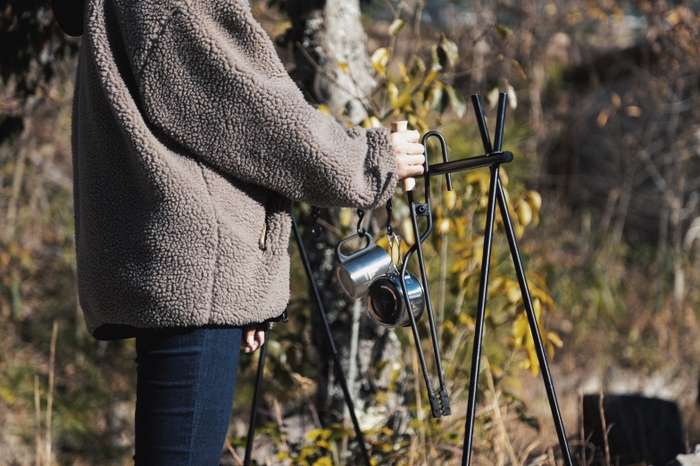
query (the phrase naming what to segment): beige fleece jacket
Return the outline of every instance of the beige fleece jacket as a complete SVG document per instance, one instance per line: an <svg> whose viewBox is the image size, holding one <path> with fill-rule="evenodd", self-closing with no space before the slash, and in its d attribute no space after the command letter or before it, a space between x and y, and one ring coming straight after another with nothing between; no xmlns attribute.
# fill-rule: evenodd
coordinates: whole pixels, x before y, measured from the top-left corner
<svg viewBox="0 0 700 466"><path fill-rule="evenodd" d="M289 292L290 201L302 201L322 206L346 206L370 209L385 203L396 188L396 165L386 129L348 131L307 104L279 61L271 41L252 16L246 0L88 0L84 37L80 55L74 103L73 130L75 221L80 301L89 330L96 338L119 338L133 335L133 328L152 328L217 325L239 325L261 322L280 315L287 305Z"/></svg>

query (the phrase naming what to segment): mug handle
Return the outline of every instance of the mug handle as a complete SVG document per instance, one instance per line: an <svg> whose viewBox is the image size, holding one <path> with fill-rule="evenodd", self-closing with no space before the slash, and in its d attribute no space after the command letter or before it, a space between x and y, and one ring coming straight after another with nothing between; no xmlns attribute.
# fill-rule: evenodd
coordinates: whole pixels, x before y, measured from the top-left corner
<svg viewBox="0 0 700 466"><path fill-rule="evenodd" d="M336 247L335 251L338 258L341 264L343 264L356 255L361 253L370 247L375 246L375 242L373 238L369 233L364 233L368 240L368 244L364 247L348 255L342 254L341 248L344 244L360 236L357 233L339 242Z"/></svg>

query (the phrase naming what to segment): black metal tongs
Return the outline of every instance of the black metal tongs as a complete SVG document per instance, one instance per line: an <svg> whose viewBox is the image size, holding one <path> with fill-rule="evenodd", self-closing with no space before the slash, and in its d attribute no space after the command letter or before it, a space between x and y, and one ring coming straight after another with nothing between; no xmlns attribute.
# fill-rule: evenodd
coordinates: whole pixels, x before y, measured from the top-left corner
<svg viewBox="0 0 700 466"><path fill-rule="evenodd" d="M428 175L427 140L434 135L440 140L444 162L448 163L447 146L445 141L440 133L433 131L424 135L422 139L426 155L426 159L424 163L424 203L417 203L414 196L415 181L411 179L404 180L404 190L407 194L408 202L415 241L404 256L400 278L406 309L411 308L406 280L408 263L413 254L417 253L421 280L424 294L424 299L427 310L429 327L439 384L439 390L436 394L427 366L426 360L417 326L416 319L412 312L408 312L410 324L428 393L432 416L436 418L451 415L451 409L440 355L439 340L437 334L422 246L423 242L427 239L433 229L433 222L431 213L430 190L430 179ZM418 224L418 217L424 217L428 220L425 230L421 233ZM404 122L398 122L394 129L400 131L406 129ZM446 173L447 189L452 191L452 185L449 173Z"/></svg>

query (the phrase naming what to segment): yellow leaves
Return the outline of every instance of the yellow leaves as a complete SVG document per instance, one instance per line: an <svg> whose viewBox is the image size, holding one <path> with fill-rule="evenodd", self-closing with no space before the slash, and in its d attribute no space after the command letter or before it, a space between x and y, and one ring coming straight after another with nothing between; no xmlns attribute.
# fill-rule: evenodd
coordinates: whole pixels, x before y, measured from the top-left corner
<svg viewBox="0 0 700 466"><path fill-rule="evenodd" d="M436 228L436 232L443 235L447 234L451 230L450 225L451 221L449 219L443 218L437 224Z"/></svg>
<svg viewBox="0 0 700 466"><path fill-rule="evenodd" d="M515 68L515 69L523 80L527 80L527 76L524 71L520 63L516 60L512 58L510 60L511 65Z"/></svg>
<svg viewBox="0 0 700 466"><path fill-rule="evenodd" d="M596 121L599 127L605 127L612 116L616 114L616 111L623 110L627 117L639 118L643 113L640 107L633 105L627 105L623 107L624 102L618 94L613 91L610 95L610 99L611 105L601 110L598 115ZM626 98L625 100L630 100Z"/></svg>
<svg viewBox="0 0 700 466"><path fill-rule="evenodd" d="M621 100L620 96L617 93L613 92L612 92L610 96L612 104L613 104L614 108L619 109L622 103Z"/></svg>
<svg viewBox="0 0 700 466"><path fill-rule="evenodd" d="M372 55L371 59L371 63L376 72L383 77L387 76L386 75L388 63L389 63L390 55L389 49L385 47L381 47L376 50Z"/></svg>
<svg viewBox="0 0 700 466"><path fill-rule="evenodd" d="M457 90L450 86L446 86L445 89L449 97L449 101L452 108L454 110L458 117L462 117L466 111L467 105L464 99L461 95Z"/></svg>
<svg viewBox="0 0 700 466"><path fill-rule="evenodd" d="M443 200L444 204L448 210L454 210L457 204L457 196L456 192L453 190L451 191L446 191L443 196Z"/></svg>
<svg viewBox="0 0 700 466"><path fill-rule="evenodd" d="M469 326L470 328L474 328L475 326L475 319L463 313L460 313L458 317L459 323L463 325Z"/></svg>
<svg viewBox="0 0 700 466"><path fill-rule="evenodd" d="M638 118L642 115L642 111L640 107L636 106L627 106L625 109L627 116Z"/></svg>
<svg viewBox="0 0 700 466"><path fill-rule="evenodd" d="M605 108L600 111L600 112L597 118L597 122L598 126L602 128L603 127L607 124L608 119L610 115L610 111L606 108Z"/></svg>
<svg viewBox="0 0 700 466"><path fill-rule="evenodd" d="M514 304L521 301L522 297L518 282L509 281L505 287L506 296L508 301L512 304Z"/></svg>
<svg viewBox="0 0 700 466"><path fill-rule="evenodd" d="M542 203L542 197L537 191L531 190L527 192L526 197L527 202L531 204L531 205L535 211L539 211L541 207Z"/></svg>
<svg viewBox="0 0 700 466"><path fill-rule="evenodd" d="M512 85L508 84L507 87L506 94L507 92L508 101L508 105L509 105L511 109L516 109L518 104L518 100L517 95L515 89Z"/></svg>
<svg viewBox="0 0 700 466"><path fill-rule="evenodd" d="M386 91L392 105L395 110L407 110L411 103L411 96L406 93L401 93L398 88L393 82L389 82L387 85Z"/></svg>
<svg viewBox="0 0 700 466"><path fill-rule="evenodd" d="M412 223L410 218L404 218L401 224L404 242L411 244L415 244L415 237L413 231Z"/></svg>
<svg viewBox="0 0 700 466"><path fill-rule="evenodd" d="M345 62L340 62L339 61L338 66L344 74L348 74L349 72L349 65Z"/></svg>
<svg viewBox="0 0 700 466"><path fill-rule="evenodd" d="M379 119L375 116L369 116L362 121L362 127L367 129L372 128L377 128L382 127L382 125Z"/></svg>
<svg viewBox="0 0 700 466"><path fill-rule="evenodd" d="M406 67L403 62L399 62L398 61L397 66L399 70L401 78L404 84L404 85L408 85L411 83L411 79L409 77L407 72Z"/></svg>
<svg viewBox="0 0 700 466"><path fill-rule="evenodd" d="M547 340L555 346L559 348L563 347L563 342L557 334L553 332L547 332Z"/></svg>
<svg viewBox="0 0 700 466"><path fill-rule="evenodd" d="M432 47L432 60L429 66L415 54L405 63L391 56L391 50L386 47L379 48L372 54L371 63L376 72L384 79L382 83L385 93L385 102L392 104L387 108L382 108L381 114L394 117L402 116L409 121L412 127L422 132L426 132L430 129L426 120L431 112L441 115L450 107L460 119L466 112L467 105L463 96L453 87L442 82L446 70L453 69L459 58L458 47L455 42L443 36L440 42ZM394 37L406 26L403 20L395 20L389 28L389 33ZM390 70L394 71L395 76L390 76Z"/></svg>
<svg viewBox="0 0 700 466"><path fill-rule="evenodd" d="M332 433L330 429L318 429L312 429L307 435L307 439L313 442L315 446L326 449L330 449L330 445L328 441Z"/></svg>
<svg viewBox="0 0 700 466"><path fill-rule="evenodd" d="M349 208L341 208L339 214L339 222L342 227L347 228L352 225L355 221L355 217L354 210Z"/></svg>
<svg viewBox="0 0 700 466"><path fill-rule="evenodd" d="M526 359L520 363L520 367L526 369L530 369L534 377L539 374L539 362L533 338L530 327L530 323L524 308L521 307L520 311L512 326L511 335L511 342L515 350L525 349L526 355ZM555 347L561 348L563 343L559 336L553 331L542 333L543 325L541 319L542 312L548 307L553 308L554 305L550 295L533 281L528 281L528 287L531 294L532 302L532 306L542 342L548 353L549 357L553 357ZM540 277L536 276L537 281L541 281Z"/></svg>
<svg viewBox="0 0 700 466"><path fill-rule="evenodd" d="M518 204L517 211L518 219L521 226L525 227L531 223L533 219L533 214L531 206L526 202L521 202Z"/></svg>
<svg viewBox="0 0 700 466"><path fill-rule="evenodd" d="M333 463L331 458L327 457L322 457L314 462L312 466L333 466Z"/></svg>
<svg viewBox="0 0 700 466"><path fill-rule="evenodd" d="M6 404L11 405L13 404L15 400L15 396L13 392L5 387L4 386L0 386L0 399L4 400Z"/></svg>
<svg viewBox="0 0 700 466"><path fill-rule="evenodd" d="M666 13L665 18L666 22L672 27L676 26L681 20L681 18L677 9L675 9Z"/></svg>
<svg viewBox="0 0 700 466"><path fill-rule="evenodd" d="M530 369L533 376L537 376L539 372L539 362L534 342L530 328L528 319L525 312L521 312L518 316L513 325L512 332L512 336L513 344L516 350L524 348L526 352L526 359L520 365L521 368ZM538 324L541 328L540 318L541 308L539 301L535 299L533 302L533 307Z"/></svg>
<svg viewBox="0 0 700 466"><path fill-rule="evenodd" d="M431 89L426 100L427 105L440 113L442 112L444 107L443 102L443 92L444 86L438 82Z"/></svg>
<svg viewBox="0 0 700 466"><path fill-rule="evenodd" d="M480 193L487 193L490 181L490 176L488 171L484 170L476 170L467 172L466 179L468 184L473 185L477 185ZM486 202L482 204L486 207ZM479 197L485 198L485 196L481 196Z"/></svg>
<svg viewBox="0 0 700 466"><path fill-rule="evenodd" d="M518 104L518 99L516 91L514 87L506 81L504 81L503 86L505 86L505 90L508 100L508 106L513 109L516 109ZM495 108L498 102L500 96L501 90L500 86L495 86L487 95L487 99L489 103L489 108ZM517 61L512 60L511 62L515 67L517 64L516 70L520 69L518 70L524 75L522 69Z"/></svg>
<svg viewBox="0 0 700 466"><path fill-rule="evenodd" d="M387 85L386 89L387 95L394 106L398 99L399 95L399 91L397 86L393 82L389 82Z"/></svg>
<svg viewBox="0 0 700 466"><path fill-rule="evenodd" d="M496 32L501 38L502 39L506 39L513 35L513 31L508 27L502 24L494 24L493 27Z"/></svg>
<svg viewBox="0 0 700 466"><path fill-rule="evenodd" d="M498 100L500 92L500 90L498 86L495 87L491 89L491 90L487 95L487 99L489 103L489 107L492 109L496 107Z"/></svg>
<svg viewBox="0 0 700 466"><path fill-rule="evenodd" d="M392 37L398 35L405 26L406 25L405 21L400 19L395 19L389 27L389 35Z"/></svg>
<svg viewBox="0 0 700 466"><path fill-rule="evenodd" d="M453 69L459 59L458 48L455 42L452 41L443 36L441 40L440 44L438 48L438 55L441 60L441 64L444 68L446 64Z"/></svg>

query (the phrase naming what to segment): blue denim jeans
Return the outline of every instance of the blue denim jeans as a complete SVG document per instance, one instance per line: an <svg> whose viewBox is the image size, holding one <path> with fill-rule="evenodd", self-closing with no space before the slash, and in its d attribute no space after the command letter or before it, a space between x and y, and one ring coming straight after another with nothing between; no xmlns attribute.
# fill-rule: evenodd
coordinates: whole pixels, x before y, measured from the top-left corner
<svg viewBox="0 0 700 466"><path fill-rule="evenodd" d="M192 329L141 330L136 338L137 360L137 396L135 426L135 464L139 466L185 466L218 466L230 419L238 368L242 332L240 328L199 328Z"/></svg>

